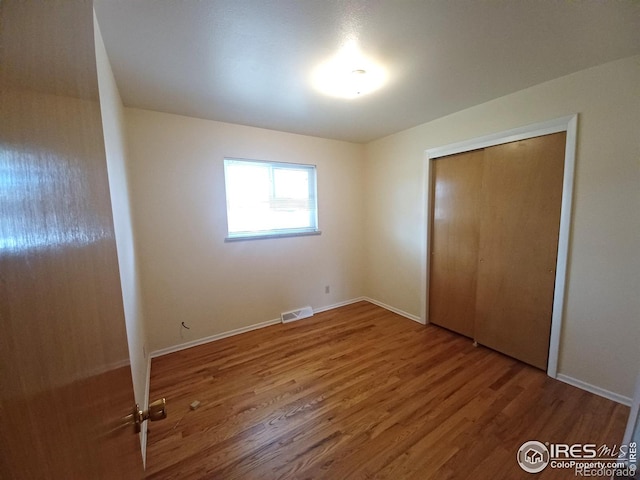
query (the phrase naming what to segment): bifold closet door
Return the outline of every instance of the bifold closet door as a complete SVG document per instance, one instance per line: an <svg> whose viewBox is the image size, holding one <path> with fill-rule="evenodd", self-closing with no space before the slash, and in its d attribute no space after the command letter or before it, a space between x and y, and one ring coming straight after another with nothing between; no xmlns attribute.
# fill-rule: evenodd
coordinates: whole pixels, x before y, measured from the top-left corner
<svg viewBox="0 0 640 480"><path fill-rule="evenodd" d="M432 166L432 177L433 183L430 266L429 291L429 321L435 324L473 338L476 301L477 268L479 245L479 221L483 150L477 150L434 160Z"/></svg>
<svg viewBox="0 0 640 480"><path fill-rule="evenodd" d="M560 218L566 133L562 132L487 148L484 153L482 188L475 316L475 339L482 344L545 370L547 366Z"/></svg>

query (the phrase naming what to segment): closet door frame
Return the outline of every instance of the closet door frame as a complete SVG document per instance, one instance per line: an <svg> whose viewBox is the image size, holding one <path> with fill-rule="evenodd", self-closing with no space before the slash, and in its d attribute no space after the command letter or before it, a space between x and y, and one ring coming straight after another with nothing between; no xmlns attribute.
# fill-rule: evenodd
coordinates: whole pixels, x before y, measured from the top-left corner
<svg viewBox="0 0 640 480"><path fill-rule="evenodd" d="M557 377L558 358L565 297L572 206L576 149L578 114L572 115L455 143L424 151L423 184L423 234L421 308L421 323L429 323L428 300L430 265L429 266L431 246L432 202L433 177L432 161L445 156L560 132L566 132L564 171L557 259L551 325L549 353L546 373L553 378Z"/></svg>

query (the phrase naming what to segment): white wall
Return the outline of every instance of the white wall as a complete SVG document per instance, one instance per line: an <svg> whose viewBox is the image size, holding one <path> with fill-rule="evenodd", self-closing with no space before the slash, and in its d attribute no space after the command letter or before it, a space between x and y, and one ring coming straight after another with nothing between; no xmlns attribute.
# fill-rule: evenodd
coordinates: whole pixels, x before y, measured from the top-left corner
<svg viewBox="0 0 640 480"><path fill-rule="evenodd" d="M153 351L278 318L281 312L308 305L319 308L362 296L364 292L363 237L363 146L342 142L136 109L125 109L131 161L131 196L136 225L146 317L149 322L149 345ZM223 242L227 233L223 162L224 156L317 165L320 236L313 236L230 242ZM191 330L180 329L184 320ZM330 285L330 294L325 294L325 285Z"/></svg>
<svg viewBox="0 0 640 480"><path fill-rule="evenodd" d="M502 131L579 112L575 191L569 258L568 285L560 352L559 373L605 390L627 397L631 397L640 358L640 57L636 56L586 70L527 89L370 143L366 148L367 167L365 181L367 258L366 295L416 315L420 314L421 278L423 164L426 149Z"/></svg>
<svg viewBox="0 0 640 480"><path fill-rule="evenodd" d="M130 208L127 166L127 152L124 127L123 107L100 32L98 23L94 15L94 24L98 81L103 128L116 243L130 359L135 400L140 405L145 405L147 370L147 356L145 352L146 335L134 242ZM143 432L141 439L143 450L146 443Z"/></svg>

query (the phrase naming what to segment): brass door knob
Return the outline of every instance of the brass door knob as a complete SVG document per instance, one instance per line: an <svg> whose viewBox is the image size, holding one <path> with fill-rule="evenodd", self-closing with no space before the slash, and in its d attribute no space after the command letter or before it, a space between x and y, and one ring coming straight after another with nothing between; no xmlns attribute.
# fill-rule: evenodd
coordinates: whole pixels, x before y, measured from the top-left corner
<svg viewBox="0 0 640 480"><path fill-rule="evenodd" d="M166 401L165 397L155 401L150 404L145 418L151 421L155 421L164 419L167 417L166 408Z"/></svg>
<svg viewBox="0 0 640 480"><path fill-rule="evenodd" d="M140 410L138 403L135 405L133 415L135 433L139 433L141 430L141 425L145 420L156 421L167 418L166 405L166 398L162 398L155 401L150 404L148 410Z"/></svg>

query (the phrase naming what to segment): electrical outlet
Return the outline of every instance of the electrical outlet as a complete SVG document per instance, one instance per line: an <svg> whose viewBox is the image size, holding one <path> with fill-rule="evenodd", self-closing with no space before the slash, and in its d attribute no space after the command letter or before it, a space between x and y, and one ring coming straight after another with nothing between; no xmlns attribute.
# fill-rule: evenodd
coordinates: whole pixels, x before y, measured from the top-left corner
<svg viewBox="0 0 640 480"><path fill-rule="evenodd" d="M331 286L327 285L325 287L325 294L329 294L330 292L330 287Z"/></svg>

